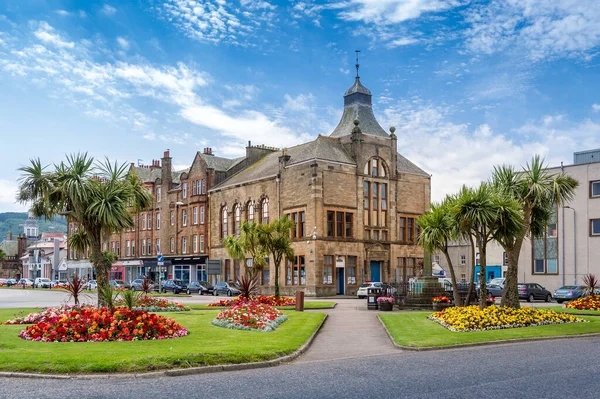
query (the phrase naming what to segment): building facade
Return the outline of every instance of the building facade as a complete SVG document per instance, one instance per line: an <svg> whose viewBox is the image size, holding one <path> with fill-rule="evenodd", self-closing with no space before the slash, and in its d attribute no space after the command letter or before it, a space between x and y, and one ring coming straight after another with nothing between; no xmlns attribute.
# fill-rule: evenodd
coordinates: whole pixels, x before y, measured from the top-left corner
<svg viewBox="0 0 600 399"><path fill-rule="evenodd" d="M415 220L428 209L430 198L430 176L397 152L397 138L392 127L389 134L379 125L373 113L370 92L357 77L354 84L344 95L344 112L338 125L329 136L319 136L313 141L280 150L263 146L248 145L244 159L236 161L240 169L226 173L226 178L210 190L210 259L221 264L221 279L236 281L244 267L227 255L222 243L225 236L238 234L242 221L266 223L285 215L295 221L295 228L292 232L292 244L296 258L281 266L279 282L282 294L291 294L301 289L308 295L323 296L340 294L353 295L364 281L398 281L417 275L423 264L423 249L417 245L418 230ZM275 271L272 259L261 273L262 292L268 293L273 291Z"/></svg>

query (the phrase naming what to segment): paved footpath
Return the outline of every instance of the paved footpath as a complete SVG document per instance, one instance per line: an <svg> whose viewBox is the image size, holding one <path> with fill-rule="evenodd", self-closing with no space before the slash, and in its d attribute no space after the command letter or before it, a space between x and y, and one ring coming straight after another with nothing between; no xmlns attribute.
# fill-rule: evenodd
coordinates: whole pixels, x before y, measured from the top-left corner
<svg viewBox="0 0 600 399"><path fill-rule="evenodd" d="M336 299L337 305L334 309L327 309L328 318L308 350L294 362L297 363L343 359L398 353L398 349L394 347L384 328L377 317L378 311L367 310L366 300L348 299Z"/></svg>

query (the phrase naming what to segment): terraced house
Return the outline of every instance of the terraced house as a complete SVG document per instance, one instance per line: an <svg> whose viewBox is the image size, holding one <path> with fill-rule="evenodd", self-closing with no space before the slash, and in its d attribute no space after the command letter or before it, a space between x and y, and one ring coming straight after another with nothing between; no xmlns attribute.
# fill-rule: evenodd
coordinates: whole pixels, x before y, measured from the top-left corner
<svg viewBox="0 0 600 399"><path fill-rule="evenodd" d="M430 176L421 169L397 152L397 138L392 127L387 133L379 124L373 113L371 92L361 84L359 76L344 95L344 111L338 126L327 136L319 135L315 140L285 149L248 145L245 158L231 161L240 167L225 171L225 178L208 189L210 200L209 214L210 226L209 236L210 258L221 263L221 280L235 280L243 270L242 266L228 256L221 242L226 235L238 234L243 220L266 223L286 214L296 222L292 235L295 258L281 267L280 282L282 294L291 294L300 288L310 295L319 296L341 294L353 295L363 281L397 281L416 275L422 266L423 250L417 244L417 227L415 219L426 211L430 201ZM273 291L274 266L272 262L261 273L262 290L266 293Z"/></svg>

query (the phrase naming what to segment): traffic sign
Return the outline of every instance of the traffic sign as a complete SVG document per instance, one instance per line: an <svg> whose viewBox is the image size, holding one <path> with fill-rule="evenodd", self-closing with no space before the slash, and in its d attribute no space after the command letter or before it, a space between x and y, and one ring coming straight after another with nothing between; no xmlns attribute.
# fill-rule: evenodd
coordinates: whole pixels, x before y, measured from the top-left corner
<svg viewBox="0 0 600 399"><path fill-rule="evenodd" d="M157 257L157 261L160 263L164 262L164 256L161 254L160 253Z"/></svg>

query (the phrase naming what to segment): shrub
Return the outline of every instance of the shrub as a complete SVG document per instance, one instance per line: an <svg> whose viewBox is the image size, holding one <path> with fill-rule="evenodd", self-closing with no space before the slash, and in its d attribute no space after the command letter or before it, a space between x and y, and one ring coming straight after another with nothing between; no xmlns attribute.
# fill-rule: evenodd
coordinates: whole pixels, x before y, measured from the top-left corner
<svg viewBox="0 0 600 399"><path fill-rule="evenodd" d="M127 309L132 310L136 305L141 295L141 294L136 292L132 290L127 290L120 293L121 298L124 305Z"/></svg>
<svg viewBox="0 0 600 399"><path fill-rule="evenodd" d="M586 288L586 291L588 295L595 295L596 291L596 288L599 286L600 282L596 277L594 274L585 274L583 278L583 282Z"/></svg>
<svg viewBox="0 0 600 399"><path fill-rule="evenodd" d="M78 306L80 302L79 303L79 298L83 293L85 289L85 285L82 279L79 278L77 273L75 273L72 279L67 281L67 285L65 288L69 293L71 298L73 298L75 306Z"/></svg>
<svg viewBox="0 0 600 399"><path fill-rule="evenodd" d="M235 329L260 331L267 332L272 331L278 327L278 325L287 320L287 316L277 309L269 305L253 303L244 303L246 304L236 305L229 308L220 313L212 322L213 325L226 328Z"/></svg>
<svg viewBox="0 0 600 399"><path fill-rule="evenodd" d="M487 307L482 310L477 306L457 307L448 308L443 311L432 314L429 318L450 330L455 332L464 331L476 331L534 326L565 323L584 322L584 320L565 313L558 313L554 311L537 309L530 307L525 307L518 309L506 307L497 307L493 305Z"/></svg>
<svg viewBox="0 0 600 399"><path fill-rule="evenodd" d="M249 298L253 295L257 293L258 289L258 277L245 274L238 280L238 285L240 292L240 297Z"/></svg>

